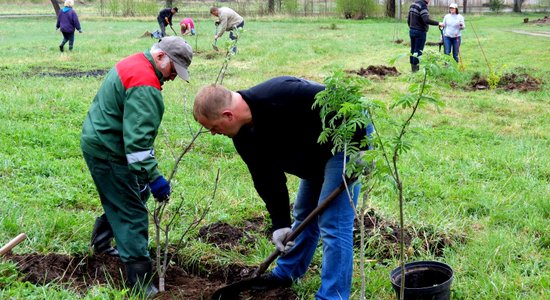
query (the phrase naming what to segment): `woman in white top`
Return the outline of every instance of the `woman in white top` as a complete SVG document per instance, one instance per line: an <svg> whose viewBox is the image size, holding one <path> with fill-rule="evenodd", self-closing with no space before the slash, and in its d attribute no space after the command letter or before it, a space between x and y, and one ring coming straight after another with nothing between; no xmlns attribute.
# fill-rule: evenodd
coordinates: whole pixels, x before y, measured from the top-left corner
<svg viewBox="0 0 550 300"><path fill-rule="evenodd" d="M442 23L444 24L443 38L444 46L444 53L449 55L452 47L453 58L458 62L459 51L461 42L461 32L465 27L464 17L458 13L458 5L455 3L451 3L449 6L449 12L444 18Z"/></svg>

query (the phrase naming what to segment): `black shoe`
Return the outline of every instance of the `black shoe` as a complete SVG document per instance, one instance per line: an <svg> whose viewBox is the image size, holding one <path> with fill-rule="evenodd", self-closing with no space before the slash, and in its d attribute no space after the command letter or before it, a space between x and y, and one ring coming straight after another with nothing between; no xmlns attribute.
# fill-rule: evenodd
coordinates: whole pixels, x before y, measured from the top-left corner
<svg viewBox="0 0 550 300"><path fill-rule="evenodd" d="M93 248L94 254L106 254L112 256L118 256L119 254L118 250L111 245L114 237L111 226L107 219L105 213L103 215L97 218L92 231L91 241L90 244Z"/></svg>
<svg viewBox="0 0 550 300"><path fill-rule="evenodd" d="M151 261L140 261L136 262L125 263L126 269L127 281L131 288L131 295L140 298L152 299L158 294L158 290L152 281L153 277L152 265Z"/></svg>
<svg viewBox="0 0 550 300"><path fill-rule="evenodd" d="M59 46L60 52L64 52L64 49L63 45L61 45Z"/></svg>
<svg viewBox="0 0 550 300"><path fill-rule="evenodd" d="M249 289L254 290L268 290L272 289L289 287L292 285L293 281L289 278L284 279L277 277L271 273L267 273L269 274L264 274L257 278L253 279L250 283Z"/></svg>

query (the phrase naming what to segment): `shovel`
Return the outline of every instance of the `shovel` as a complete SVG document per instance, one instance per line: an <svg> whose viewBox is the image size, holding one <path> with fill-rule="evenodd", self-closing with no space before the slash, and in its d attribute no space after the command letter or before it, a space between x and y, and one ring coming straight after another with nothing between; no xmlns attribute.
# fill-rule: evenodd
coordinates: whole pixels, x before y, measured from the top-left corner
<svg viewBox="0 0 550 300"><path fill-rule="evenodd" d="M212 300L220 300L237 299L240 292L247 290L252 286L267 269L272 262L282 253L279 250L275 249L260 265L253 273L252 277L241 280L216 290L212 296ZM342 192L345 190L347 185L350 184L356 180L356 178L346 179L346 182L343 182L336 188L323 200L321 204L312 211L301 224L294 229L289 236L285 239L284 244L295 239L311 222L315 218Z"/></svg>
<svg viewBox="0 0 550 300"><path fill-rule="evenodd" d="M170 26L170 27L176 37L178 35L172 26Z"/></svg>
<svg viewBox="0 0 550 300"><path fill-rule="evenodd" d="M212 48L216 51L219 51L219 49L216 44L217 44L217 40L216 38L212 44Z"/></svg>
<svg viewBox="0 0 550 300"><path fill-rule="evenodd" d="M7 253L13 248L24 240L25 240L27 236L26 235L25 233L22 233L20 234L5 245L4 246L0 248L0 256L1 256Z"/></svg>

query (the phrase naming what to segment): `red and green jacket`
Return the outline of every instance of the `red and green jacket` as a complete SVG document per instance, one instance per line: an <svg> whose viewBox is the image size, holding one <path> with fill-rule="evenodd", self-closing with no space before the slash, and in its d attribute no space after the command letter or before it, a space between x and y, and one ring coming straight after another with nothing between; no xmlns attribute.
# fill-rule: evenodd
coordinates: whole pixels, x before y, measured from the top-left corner
<svg viewBox="0 0 550 300"><path fill-rule="evenodd" d="M83 152L97 158L115 161L128 164L129 169L143 180L151 182L161 175L157 167L157 161L154 154L154 143L164 112L164 106L161 87L164 82L162 74L156 67L153 58L148 50L143 53L138 53L121 60L110 70L95 97L84 122L81 138L81 147Z"/></svg>

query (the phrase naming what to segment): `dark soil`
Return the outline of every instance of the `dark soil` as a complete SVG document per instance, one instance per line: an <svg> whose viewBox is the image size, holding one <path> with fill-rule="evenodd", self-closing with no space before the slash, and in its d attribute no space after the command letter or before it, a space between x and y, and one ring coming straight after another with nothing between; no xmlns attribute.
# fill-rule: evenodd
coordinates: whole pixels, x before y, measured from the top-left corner
<svg viewBox="0 0 550 300"><path fill-rule="evenodd" d="M398 256L399 250L400 230L397 222L390 221L383 218L371 210L366 213L364 218L365 238L367 246L365 255L380 261ZM464 237L460 236L454 236L444 233L435 232L433 228L429 227L413 228L405 226L404 231L404 242L406 251L409 256L426 253L439 257L443 255L444 248L453 246L454 244L464 242ZM360 246L360 223L356 218L355 223L354 244L358 249Z"/></svg>
<svg viewBox="0 0 550 300"><path fill-rule="evenodd" d="M516 90L522 92L531 91L535 91L540 90L542 84L540 79L535 78L528 74L524 73L506 73L501 77L499 82L497 88L503 89L508 91L512 91ZM469 86L472 90L483 90L489 88L489 84L486 78L477 73L473 76Z"/></svg>
<svg viewBox="0 0 550 300"><path fill-rule="evenodd" d="M6 258L16 263L20 272L23 274L21 280L40 285L46 285L53 282L82 293L96 285L105 284L118 289L124 288L123 274L125 274L124 266L119 259L104 255L89 256L85 255L70 256L58 254L35 254L19 255L7 254ZM176 257L166 273L166 291L160 294L156 299L209 299L216 290L228 284L250 277L257 266L247 266L236 264L220 266L205 261L191 266L183 260ZM227 251L247 252L246 248L256 242L255 236L270 236L268 225L263 217L247 220L239 227L219 222L200 228L198 238ZM398 227L396 223L384 219L370 211L365 219L366 237L369 241L366 256L379 262L398 255ZM405 239L408 248L415 240L422 239L422 244L418 251L427 250L441 256L443 248L451 245L459 239L441 235L429 229L416 229L406 228ZM241 299L274 299L289 300L298 298L290 287L263 292L246 291L240 294ZM359 245L359 229L356 221L355 245Z"/></svg>
<svg viewBox="0 0 550 300"><path fill-rule="evenodd" d="M120 289L124 288L123 278L121 274L125 274L125 267L119 259L104 255L88 256L70 256L58 254L49 254L45 255L39 254L15 255L8 254L6 258L16 263L20 272L24 274L23 280L39 285L46 285L50 283L56 283L80 293L84 293L95 285L106 284L112 287ZM172 266L168 269L166 279L166 291L158 295L155 299L210 299L212 294L218 289L230 283L246 278L254 270L242 266L235 265L222 267L206 267L202 275L194 275L190 271L178 266ZM241 299L298 299L290 287L263 292L255 292L249 291L241 293ZM155 277L155 283L159 279Z"/></svg>
<svg viewBox="0 0 550 300"><path fill-rule="evenodd" d="M437 41L439 42L426 42L425 45L428 46L442 46L443 44L443 42L441 41Z"/></svg>
<svg viewBox="0 0 550 300"><path fill-rule="evenodd" d="M521 74L508 73L503 75L500 79L499 86L509 91L516 90L523 92L528 91L535 91L540 89L541 84L541 80L533 77L525 73Z"/></svg>
<svg viewBox="0 0 550 300"><path fill-rule="evenodd" d="M386 76L396 76L400 75L400 74L395 67L390 67L381 65L377 66L371 65L366 68L366 69L362 67L358 70L350 70L346 71L349 73L356 74L365 77L367 77L373 75L380 76L378 77L383 78Z"/></svg>
<svg viewBox="0 0 550 300"><path fill-rule="evenodd" d="M550 18L549 16L545 16L544 18L531 21L528 23L543 24L550 24Z"/></svg>
<svg viewBox="0 0 550 300"><path fill-rule="evenodd" d="M45 70L39 68L32 71L27 75L32 76L42 76L61 77L65 78L74 77L97 77L105 75L109 70L99 69L83 71L79 70L55 69L49 69Z"/></svg>

